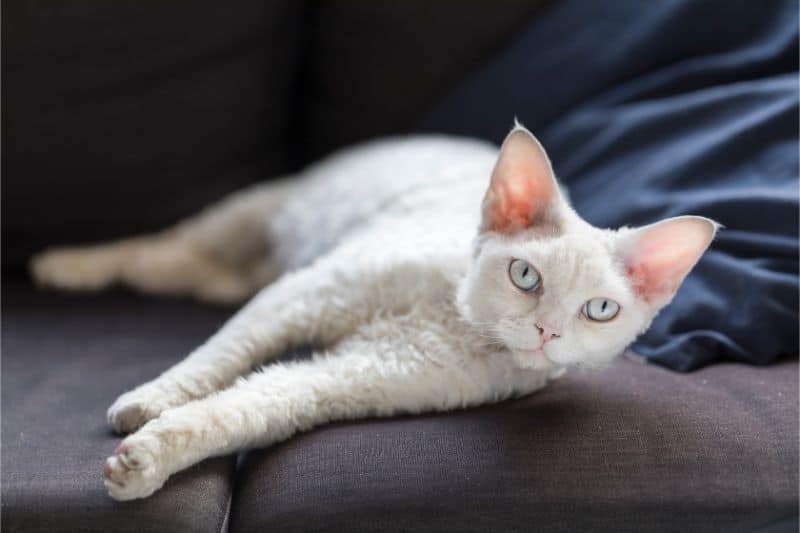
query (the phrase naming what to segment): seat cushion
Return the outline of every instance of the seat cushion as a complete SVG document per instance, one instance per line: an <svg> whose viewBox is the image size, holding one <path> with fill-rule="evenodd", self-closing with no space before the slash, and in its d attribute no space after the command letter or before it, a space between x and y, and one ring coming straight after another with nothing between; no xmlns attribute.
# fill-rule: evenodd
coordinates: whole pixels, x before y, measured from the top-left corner
<svg viewBox="0 0 800 533"><path fill-rule="evenodd" d="M798 369L796 361L761 368L725 363L686 375L623 358L605 371L569 373L543 390L525 398L488 407L454 413L330 425L302 435L274 447L248 454L238 472L230 525L234 533L265 531L593 531L748 531L782 522L798 513Z"/></svg>
<svg viewBox="0 0 800 533"><path fill-rule="evenodd" d="M105 420L105 411L118 394L153 377L178 360L215 330L229 311L184 303L150 300L122 293L93 296L63 296L37 292L27 286L5 284L2 289L2 531L47 532L137 532L220 531L226 518L235 460L231 457L209 460L171 478L163 489L147 500L119 503L108 497L102 481L102 463L118 444L119 436L113 434Z"/></svg>

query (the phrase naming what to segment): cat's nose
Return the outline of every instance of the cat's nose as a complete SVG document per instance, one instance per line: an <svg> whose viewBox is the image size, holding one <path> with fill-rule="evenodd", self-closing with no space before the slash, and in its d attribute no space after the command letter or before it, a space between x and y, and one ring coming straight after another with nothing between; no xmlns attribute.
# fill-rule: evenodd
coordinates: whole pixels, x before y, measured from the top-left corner
<svg viewBox="0 0 800 533"><path fill-rule="evenodd" d="M541 335L543 344L553 339L560 337L560 334L553 328L545 324L535 323L535 327L537 328Z"/></svg>

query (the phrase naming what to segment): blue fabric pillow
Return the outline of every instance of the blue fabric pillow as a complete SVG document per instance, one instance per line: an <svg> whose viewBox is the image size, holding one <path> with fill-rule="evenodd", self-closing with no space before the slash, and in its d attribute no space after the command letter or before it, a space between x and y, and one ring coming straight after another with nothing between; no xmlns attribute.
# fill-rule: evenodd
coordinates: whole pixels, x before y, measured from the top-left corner
<svg viewBox="0 0 800 533"><path fill-rule="evenodd" d="M521 32L517 40L461 85L430 113L420 129L503 140L515 116L541 138L579 213L596 226L642 225L680 214L704 215L726 226L668 307L658 316L650 330L635 343L634 350L650 360L684 372L723 359L765 365L784 355L797 356L798 338L798 6L796 1L638 1L591 2L569 0L556 3Z"/></svg>

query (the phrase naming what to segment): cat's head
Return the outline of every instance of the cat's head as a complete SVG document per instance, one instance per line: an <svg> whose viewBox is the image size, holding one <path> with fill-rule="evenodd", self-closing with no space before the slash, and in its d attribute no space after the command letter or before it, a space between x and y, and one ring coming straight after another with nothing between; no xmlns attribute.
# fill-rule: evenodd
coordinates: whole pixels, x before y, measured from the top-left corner
<svg viewBox="0 0 800 533"><path fill-rule="evenodd" d="M459 288L459 304L466 319L493 341L508 347L521 367L540 367L551 362L560 365L599 365L610 361L647 328L658 311L670 301L686 276L712 241L718 225L709 219L693 216L671 218L641 228L599 229L582 220L569 206L558 186L545 150L528 131L517 125L503 143L482 207L482 220L468 273Z"/></svg>

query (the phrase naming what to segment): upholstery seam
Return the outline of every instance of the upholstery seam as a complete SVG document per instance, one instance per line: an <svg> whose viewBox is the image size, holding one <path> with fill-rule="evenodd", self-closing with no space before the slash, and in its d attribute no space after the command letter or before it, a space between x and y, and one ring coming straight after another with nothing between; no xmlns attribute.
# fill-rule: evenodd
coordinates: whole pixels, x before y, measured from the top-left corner
<svg viewBox="0 0 800 533"><path fill-rule="evenodd" d="M238 465L240 457L238 453L234 455L233 467L229 476L230 488L225 511L222 522L219 529L219 533L228 533L229 527L230 516L236 481L238 470Z"/></svg>
<svg viewBox="0 0 800 533"><path fill-rule="evenodd" d="M219 533L227 533L229 528L229 521L231 508L232 504L233 494L233 488L231 485L231 490L228 497L225 511L222 522L219 529Z"/></svg>

